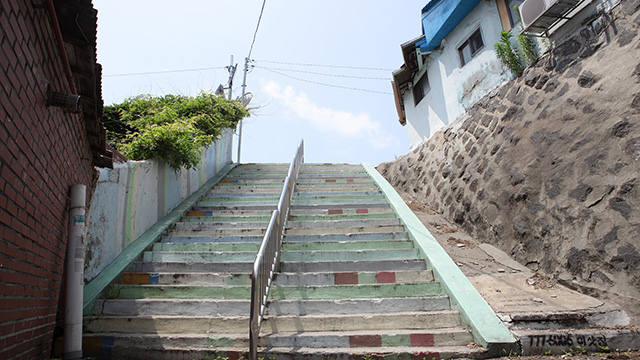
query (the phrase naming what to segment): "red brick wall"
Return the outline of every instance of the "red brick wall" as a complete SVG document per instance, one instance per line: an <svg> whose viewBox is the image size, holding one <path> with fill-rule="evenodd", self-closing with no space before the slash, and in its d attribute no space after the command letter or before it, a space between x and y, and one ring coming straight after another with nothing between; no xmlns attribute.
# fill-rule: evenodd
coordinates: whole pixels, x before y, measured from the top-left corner
<svg viewBox="0 0 640 360"><path fill-rule="evenodd" d="M0 359L49 359L58 308L60 304L67 236L68 193L71 185L78 183L90 186L93 174L92 159L82 115L67 113L63 109L45 106L47 82L53 90L70 92L69 85L46 7L33 7L44 2L21 0L0 0L0 230Z"/></svg>

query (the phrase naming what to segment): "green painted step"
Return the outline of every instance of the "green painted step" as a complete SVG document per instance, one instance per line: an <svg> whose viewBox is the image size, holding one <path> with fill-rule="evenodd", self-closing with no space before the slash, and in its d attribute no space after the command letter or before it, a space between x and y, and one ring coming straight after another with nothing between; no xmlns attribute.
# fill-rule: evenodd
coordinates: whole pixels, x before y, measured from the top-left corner
<svg viewBox="0 0 640 360"><path fill-rule="evenodd" d="M163 298L168 299L249 299L251 294L251 286L242 285L228 286L204 286L182 285L134 285L119 284L110 286L106 299L159 299Z"/></svg>
<svg viewBox="0 0 640 360"><path fill-rule="evenodd" d="M372 241L368 242L362 241L337 241L333 242L286 242L282 244L282 252L291 251L319 251L334 250L338 251L353 250L378 250L401 249L413 249L414 247L413 241Z"/></svg>
<svg viewBox="0 0 640 360"><path fill-rule="evenodd" d="M172 252L163 252L149 251L143 253L143 261L146 262L229 262L243 262L254 261L256 256L256 251L240 251L236 252L222 251L198 252L199 251Z"/></svg>
<svg viewBox="0 0 640 360"><path fill-rule="evenodd" d="M200 222L204 223L211 222L258 222L269 221L272 215L252 216L244 216L230 215L228 216L185 216L180 219L180 222Z"/></svg>
<svg viewBox="0 0 640 360"><path fill-rule="evenodd" d="M184 242L179 243L163 242L154 243L153 250L155 252L163 251L166 252L176 252L180 251L201 252L257 252L260 246L260 242L219 242L221 243L209 242L186 243Z"/></svg>
<svg viewBox="0 0 640 360"><path fill-rule="evenodd" d="M326 198L302 198L298 197L292 199L292 206L309 205L320 205L324 206L331 205L362 205L377 204L387 204L387 200L382 197L378 196L372 196L364 198L360 197L356 197L352 199L336 197Z"/></svg>
<svg viewBox="0 0 640 360"><path fill-rule="evenodd" d="M281 257L281 261L298 262L312 262L335 261L347 261L388 260L398 260L419 259L420 255L417 249L396 249L387 251L365 250L361 250L347 251L343 250L325 251L287 251L282 253Z"/></svg>
<svg viewBox="0 0 640 360"><path fill-rule="evenodd" d="M430 283L404 284L370 284L348 285L318 286L274 286L271 290L269 296L269 300L295 300L318 299L353 299L376 298L401 297L414 297L437 296L442 294L440 283Z"/></svg>
<svg viewBox="0 0 640 360"><path fill-rule="evenodd" d="M414 297L437 296L442 294L440 283L418 283L416 284L370 284L348 285L314 286L273 286L269 295L269 300L274 300L335 299L354 299L400 297ZM251 286L202 286L180 285L129 285L117 284L110 287L106 298L117 299L250 299Z"/></svg>
<svg viewBox="0 0 640 360"><path fill-rule="evenodd" d="M369 219L377 219L394 218L398 217L393 213L382 213L360 214L355 214L355 210L348 214L336 215L292 215L288 221L311 221L334 220L346 220Z"/></svg>

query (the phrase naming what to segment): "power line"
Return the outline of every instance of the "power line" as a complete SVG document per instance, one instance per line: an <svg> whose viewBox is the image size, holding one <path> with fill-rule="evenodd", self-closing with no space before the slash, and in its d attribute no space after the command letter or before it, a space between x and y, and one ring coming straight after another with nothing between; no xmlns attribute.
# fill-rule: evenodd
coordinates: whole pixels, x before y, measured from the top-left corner
<svg viewBox="0 0 640 360"><path fill-rule="evenodd" d="M262 8L261 9L257 24L254 34L250 49L248 54L247 58L250 58L255 42L260 24L264 9L266 2L266 0L263 0Z"/></svg>
<svg viewBox="0 0 640 360"><path fill-rule="evenodd" d="M104 77L115 77L134 76L144 75L163 74L168 73L191 72L197 71L212 70L223 69L226 67L208 67L206 68L183 69L177 70L156 71L152 72L132 73L117 74L101 75Z"/></svg>
<svg viewBox="0 0 640 360"><path fill-rule="evenodd" d="M353 79L376 80L380 80L391 81L391 78L375 77L366 77L346 75L334 74L321 73L309 71L291 69L279 68L273 68L258 66L254 65L254 67L261 68L267 70L286 71L302 73L317 75L333 77L348 78Z"/></svg>
<svg viewBox="0 0 640 360"><path fill-rule="evenodd" d="M331 87L349 90L365 92L383 94L388 95L392 95L391 93L366 89L349 87L331 84L323 83L315 81L298 78L269 68L259 67L259 68L296 80L323 86Z"/></svg>
<svg viewBox="0 0 640 360"><path fill-rule="evenodd" d="M362 70L385 71L395 71L396 69L368 67L343 66L341 65L329 65L319 64L299 63L287 62L275 61L263 60L259 60L255 62L259 62L270 63L276 64L301 66L318 67L341 68L350 69Z"/></svg>

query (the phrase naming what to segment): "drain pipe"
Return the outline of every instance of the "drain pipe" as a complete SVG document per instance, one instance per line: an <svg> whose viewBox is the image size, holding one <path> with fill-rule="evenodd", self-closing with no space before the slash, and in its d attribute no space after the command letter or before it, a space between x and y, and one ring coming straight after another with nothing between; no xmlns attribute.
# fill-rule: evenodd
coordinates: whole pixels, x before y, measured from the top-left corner
<svg viewBox="0 0 640 360"><path fill-rule="evenodd" d="M66 259L66 294L64 340L64 347L63 360L82 359L82 322L83 292L84 282L83 278L84 258L85 207L86 205L86 185L76 184L71 187L70 196L69 226Z"/></svg>

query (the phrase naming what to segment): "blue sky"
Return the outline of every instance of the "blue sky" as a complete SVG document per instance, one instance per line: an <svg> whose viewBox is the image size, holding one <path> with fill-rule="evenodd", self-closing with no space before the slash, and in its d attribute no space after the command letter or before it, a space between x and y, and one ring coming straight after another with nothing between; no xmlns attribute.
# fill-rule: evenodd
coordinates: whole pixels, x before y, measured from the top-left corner
<svg viewBox="0 0 640 360"><path fill-rule="evenodd" d="M290 162L300 140L305 139L305 162L369 163L376 165L407 153L409 145L406 129L399 125L390 84L391 72L403 63L399 45L421 34L420 10L427 0L327 0L323 1L267 0L251 57L255 66L247 75L247 91L255 94L251 104L253 114L243 125L241 162ZM106 105L120 102L128 97L144 93L196 95L202 90L210 91L227 82L229 74L226 69L232 54L239 66L234 81L234 98L241 94L243 61L249 52L263 0L188 0L182 1L148 0L92 0L98 12L98 60L103 66L103 96ZM153 74L117 76L124 74L150 73L162 72ZM202 68L198 71L166 72Z"/></svg>

